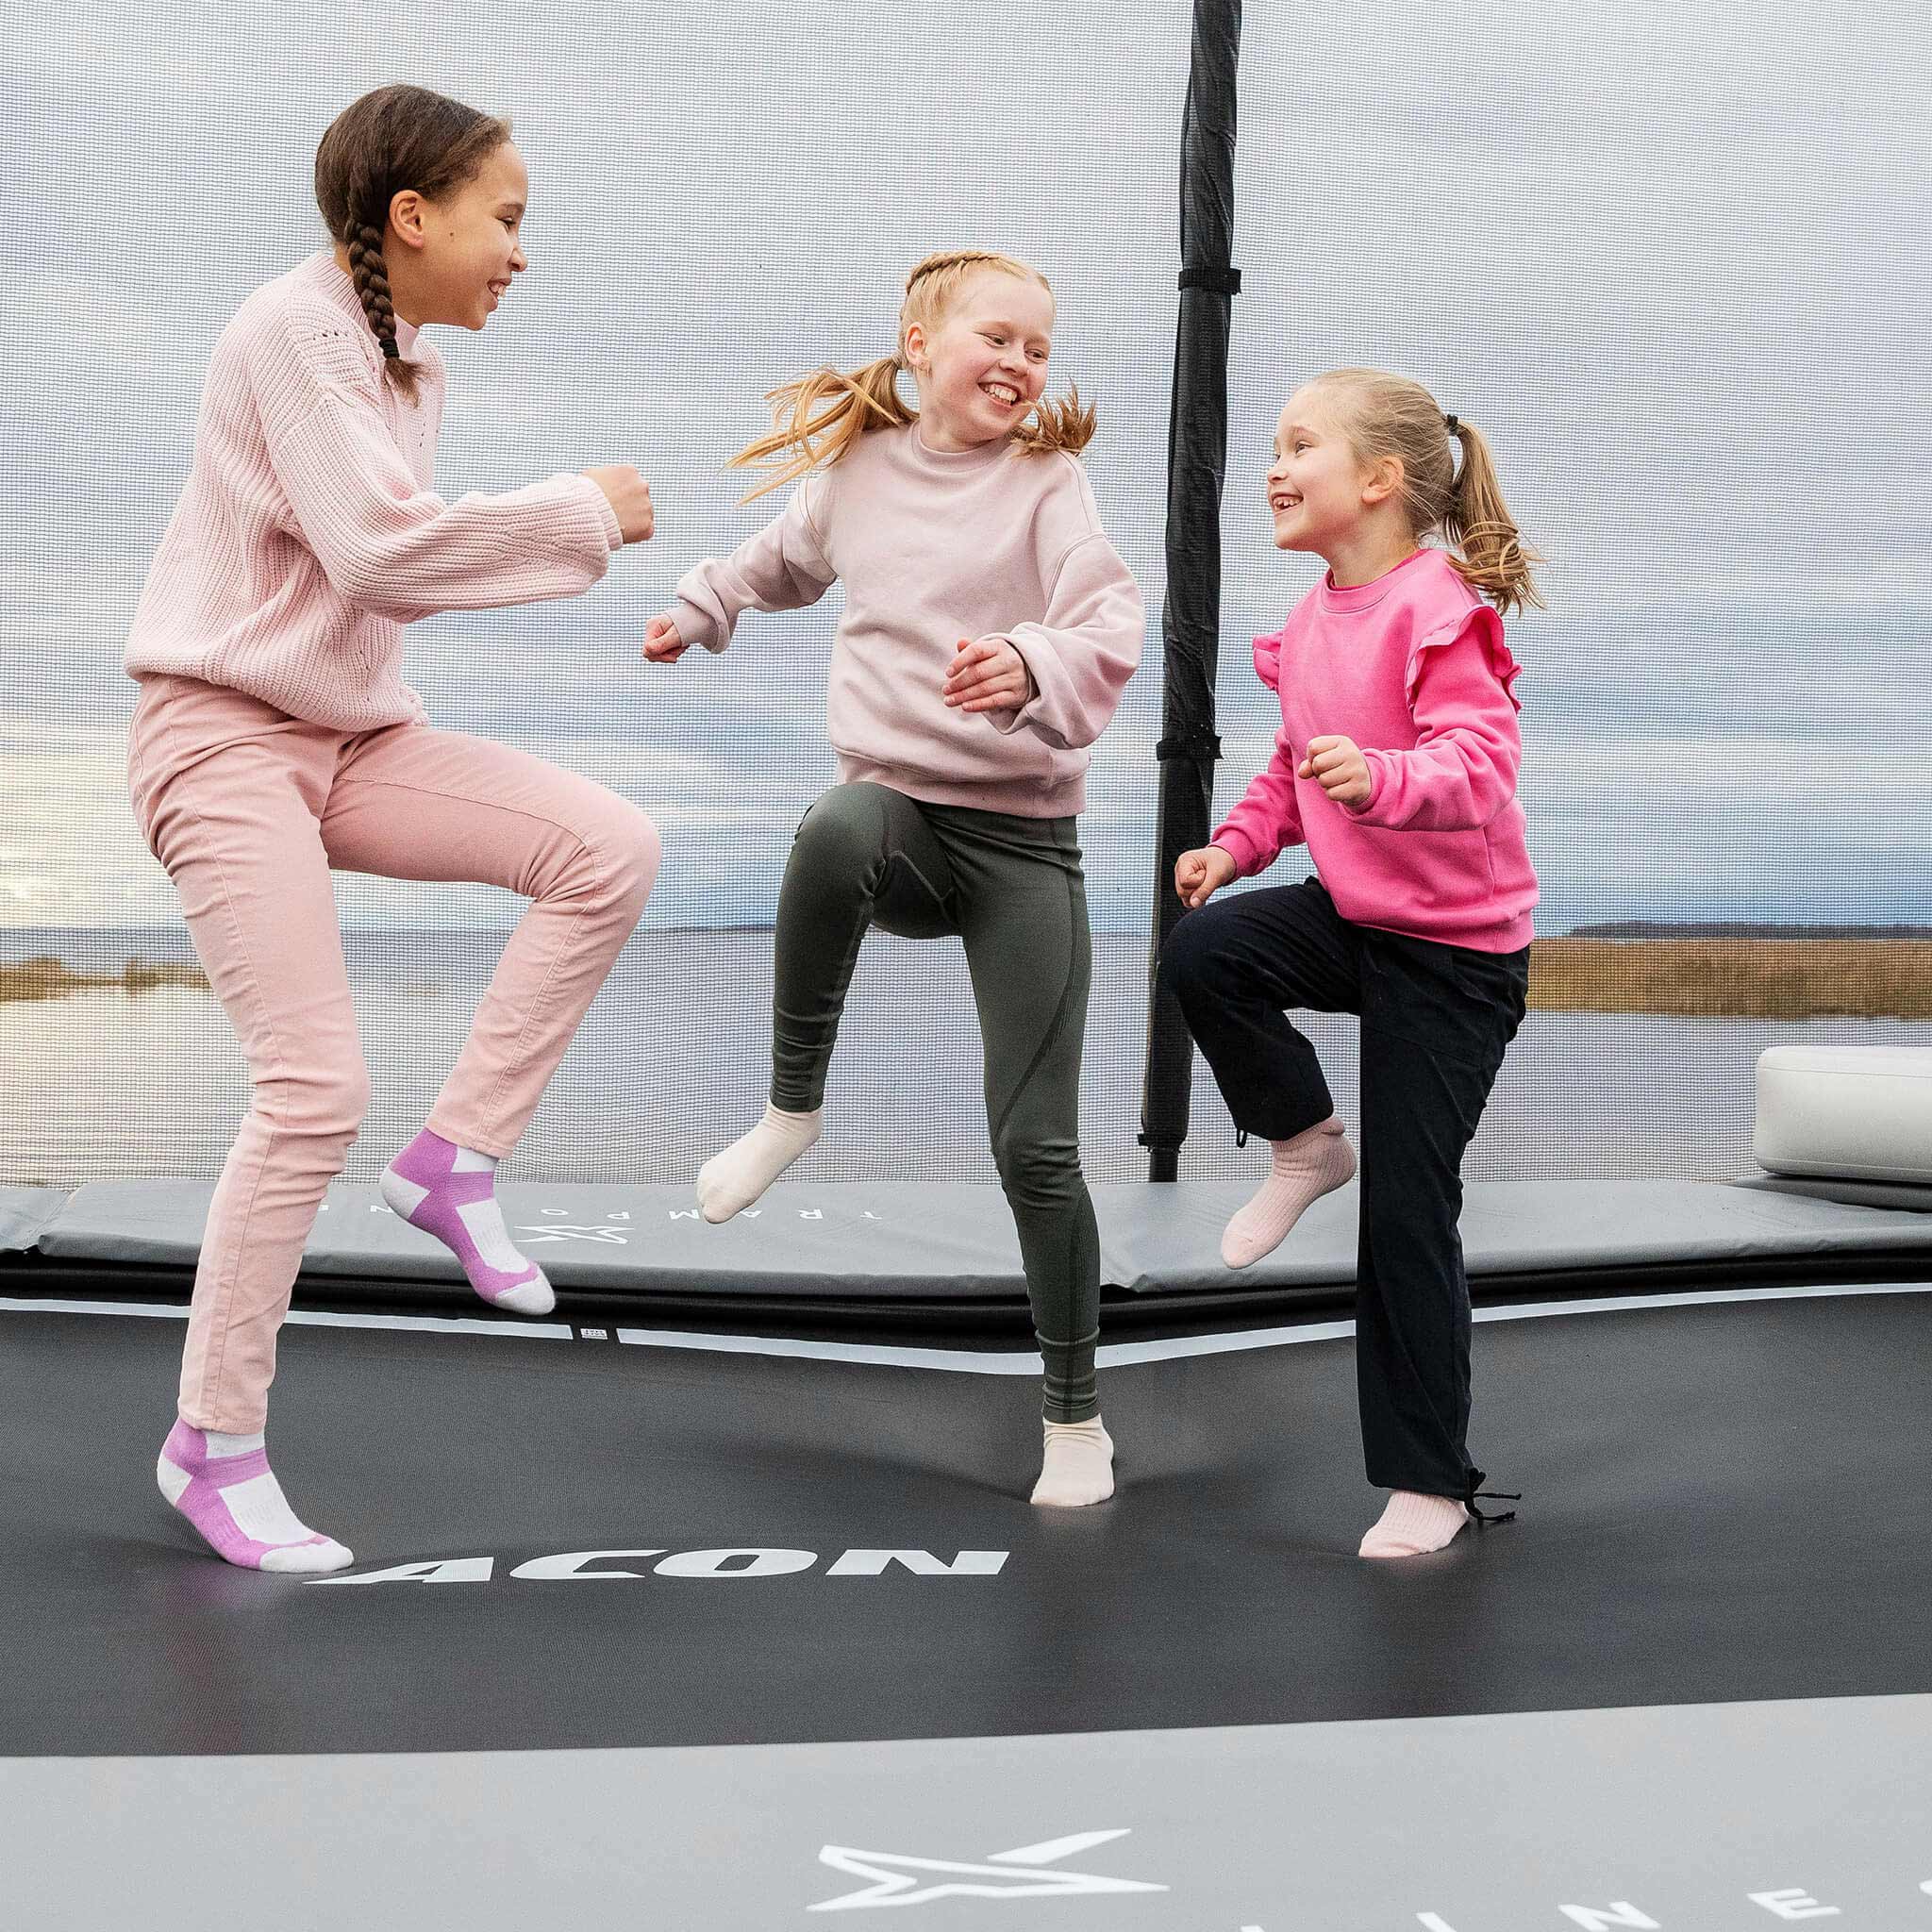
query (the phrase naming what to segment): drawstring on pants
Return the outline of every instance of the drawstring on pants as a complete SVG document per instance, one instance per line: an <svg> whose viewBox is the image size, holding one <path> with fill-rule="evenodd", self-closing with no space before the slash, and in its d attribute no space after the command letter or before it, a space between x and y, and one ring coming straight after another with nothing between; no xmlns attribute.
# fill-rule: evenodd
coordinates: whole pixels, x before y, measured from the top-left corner
<svg viewBox="0 0 1932 1932"><path fill-rule="evenodd" d="M1481 1490L1479 1486L1487 1479L1486 1472L1473 1469L1469 1475L1467 1489L1462 1500L1472 1518L1479 1525L1503 1523L1515 1520L1517 1512L1513 1510L1486 1514L1477 1507L1478 1500L1522 1501L1522 1492L1493 1492Z"/></svg>

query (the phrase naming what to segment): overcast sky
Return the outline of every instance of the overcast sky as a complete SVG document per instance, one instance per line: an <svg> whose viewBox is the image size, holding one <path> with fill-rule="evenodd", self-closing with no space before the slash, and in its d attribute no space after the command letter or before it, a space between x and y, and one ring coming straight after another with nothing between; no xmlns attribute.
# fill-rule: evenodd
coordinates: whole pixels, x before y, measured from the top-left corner
<svg viewBox="0 0 1932 1932"><path fill-rule="evenodd" d="M761 391L825 358L850 367L888 349L904 271L932 247L995 244L1040 263L1061 295L1053 375L1099 397L1103 427L1088 461L1109 528L1149 594L1150 651L1095 764L1085 827L1097 924L1142 926L1149 891L1178 134L1190 8L1179 0L889 7L855 0L658 8L596 5L207 7L159 0L138 10L67 5L8 48L5 541L0 581L0 925L172 922L177 903L131 825L121 765L134 688L118 668L127 623L184 473L208 347L239 300L322 241L308 185L316 138L368 86L408 78L512 115L533 177L529 273L483 337L441 331L453 379L439 471L450 495L601 460L635 459L654 483L659 533L575 602L416 625L408 663L440 724L494 734L618 787L660 818L669 853L653 924L768 918L792 824L829 777L822 691L838 593L810 614L746 623L728 655L647 672L636 641L683 568L745 536L776 503L741 510L722 459L762 425ZM1925 653L1932 627L1924 223L1932 29L1917 6L1490 4L1248 7L1242 85L1223 666L1224 809L1267 754L1271 721L1246 640L1278 623L1318 566L1271 550L1258 485L1278 405L1307 374L1354 360L1407 370L1491 435L1518 520L1549 555L1552 612L1513 621L1527 754L1524 791L1548 931L1618 916L1932 919ZM353 924L508 924L514 903L489 891L346 881Z"/></svg>

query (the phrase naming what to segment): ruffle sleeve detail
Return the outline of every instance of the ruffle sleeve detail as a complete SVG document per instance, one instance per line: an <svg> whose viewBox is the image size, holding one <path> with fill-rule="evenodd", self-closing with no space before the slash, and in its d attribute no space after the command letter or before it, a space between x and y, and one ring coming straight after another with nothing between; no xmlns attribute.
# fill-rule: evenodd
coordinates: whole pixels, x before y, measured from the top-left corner
<svg viewBox="0 0 1932 1932"><path fill-rule="evenodd" d="M1480 604L1432 629L1411 644L1406 667L1406 700L1413 711L1426 652L1448 647L1473 632L1483 647L1491 676L1518 713L1523 708L1512 688L1522 669L1508 649L1500 615L1487 603ZM1279 639L1256 641L1257 671L1264 641L1279 646Z"/></svg>
<svg viewBox="0 0 1932 1932"><path fill-rule="evenodd" d="M1255 638L1253 644L1254 666L1260 680L1270 691L1279 691L1279 661L1285 632Z"/></svg>

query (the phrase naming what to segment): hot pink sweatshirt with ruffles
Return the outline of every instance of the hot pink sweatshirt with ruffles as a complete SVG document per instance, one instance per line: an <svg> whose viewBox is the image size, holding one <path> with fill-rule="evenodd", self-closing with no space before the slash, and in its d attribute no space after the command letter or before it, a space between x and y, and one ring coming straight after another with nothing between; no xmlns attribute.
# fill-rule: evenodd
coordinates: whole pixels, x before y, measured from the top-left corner
<svg viewBox="0 0 1932 1932"><path fill-rule="evenodd" d="M154 560L129 635L124 665L137 678L163 673L235 688L302 720L351 733L424 719L422 698L401 679L403 625L438 610L495 608L575 595L601 579L622 541L621 526L602 491L587 476L567 473L505 494L443 499L433 490L435 445L446 387L441 356L399 320L398 344L421 371L413 400L384 379L382 356L347 274L324 251L249 296L217 340L207 378L189 479Z"/></svg>
<svg viewBox="0 0 1932 1932"><path fill-rule="evenodd" d="M1210 841L1228 853L1243 876L1261 873L1286 847L1305 842L1339 913L1353 924L1486 952L1512 952L1530 943L1538 891L1516 791L1522 750L1512 684L1518 674L1496 611L1479 598L1440 550L1424 549L1370 584L1340 589L1325 578L1297 606L1280 633L1255 641L1256 671L1279 698L1282 722L1274 755ZM1371 775L1372 794L1359 808L1340 807L1314 781L1294 776L1310 738L1343 735L1360 746Z"/></svg>

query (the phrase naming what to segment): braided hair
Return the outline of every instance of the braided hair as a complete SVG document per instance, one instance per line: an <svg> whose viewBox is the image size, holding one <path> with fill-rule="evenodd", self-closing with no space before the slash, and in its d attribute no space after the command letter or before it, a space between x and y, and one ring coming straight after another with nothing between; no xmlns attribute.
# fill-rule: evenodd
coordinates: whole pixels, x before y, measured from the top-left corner
<svg viewBox="0 0 1932 1932"><path fill-rule="evenodd" d="M396 341L395 320L383 251L383 232L372 225L363 225L352 233L347 242L351 275L369 324L377 339L386 360L399 359L401 353Z"/></svg>
<svg viewBox="0 0 1932 1932"><path fill-rule="evenodd" d="M395 195L410 189L429 200L442 196L469 180L510 135L509 124L426 89L392 84L364 94L332 122L317 150L314 176L316 202L333 240L348 253L350 271L365 317L384 357L385 375L407 394L414 395L418 367L402 357L396 339L396 321L384 251L390 207Z"/></svg>

